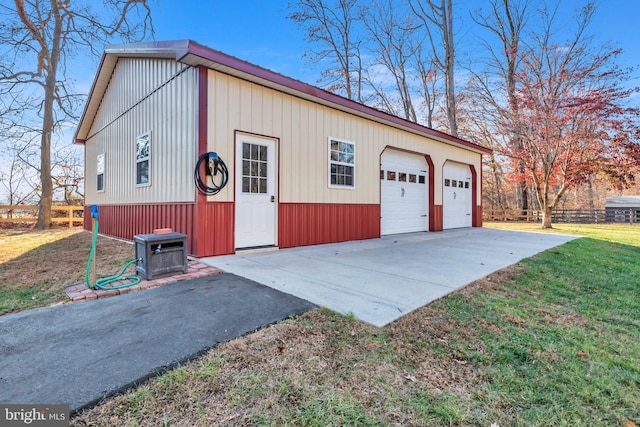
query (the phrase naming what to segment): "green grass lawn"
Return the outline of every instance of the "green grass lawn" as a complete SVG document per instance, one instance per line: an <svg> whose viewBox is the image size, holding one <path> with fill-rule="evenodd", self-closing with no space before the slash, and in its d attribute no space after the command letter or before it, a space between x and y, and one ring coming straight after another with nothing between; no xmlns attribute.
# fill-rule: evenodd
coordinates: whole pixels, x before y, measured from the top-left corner
<svg viewBox="0 0 640 427"><path fill-rule="evenodd" d="M261 425L324 426L328 425L527 426L640 426L640 226L631 225L556 225L548 232L586 236L522 261L418 310L385 327L376 328L326 310L316 310L218 346L196 361L159 377L127 393L108 400L72 420L72 425L190 425ZM0 312L12 312L58 302L64 284L81 279L90 235L76 230L48 232L8 231L0 235ZM101 266L110 272L120 260L130 257L131 245L106 239L101 244ZM538 224L488 223L488 227L541 232Z"/></svg>
<svg viewBox="0 0 640 427"><path fill-rule="evenodd" d="M496 228L508 230L556 233L578 235L587 237L591 237L595 239L635 246L640 246L640 224L564 224L553 224L553 229L542 229L540 223L497 222L485 222L484 226L490 228Z"/></svg>
<svg viewBox="0 0 640 427"><path fill-rule="evenodd" d="M166 374L120 396L112 398L72 420L72 426L145 425L205 426L212 425L330 426L345 425L381 426L392 425L442 426L614 426L633 427L640 424L640 226L563 226L550 231L588 236L550 250L494 274L414 312L385 327L376 328L326 310L315 310L214 348L197 361Z"/></svg>

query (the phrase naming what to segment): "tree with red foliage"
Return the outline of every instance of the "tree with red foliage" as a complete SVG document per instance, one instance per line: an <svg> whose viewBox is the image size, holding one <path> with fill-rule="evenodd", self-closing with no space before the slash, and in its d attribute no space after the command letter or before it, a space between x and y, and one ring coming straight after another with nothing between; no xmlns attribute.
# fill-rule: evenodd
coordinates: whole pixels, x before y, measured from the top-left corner
<svg viewBox="0 0 640 427"><path fill-rule="evenodd" d="M518 179L525 178L535 192L543 215L543 228L551 228L552 213L567 189L587 181L590 175L601 174L619 187L629 185L638 166L640 129L638 124L639 108L626 106L626 101L639 90L626 88L621 85L629 78L628 71L620 69L614 61L621 51L605 48L597 52L591 47L584 31L595 9L589 4L580 13L578 27L573 39L562 45L552 43L553 15L546 16L544 29L527 48L522 50L521 69L517 76L516 98L519 106L518 117L505 117L504 123L505 131L520 133L519 144L506 144L503 153L513 160L513 171L520 171L519 166L524 165L524 172L514 173Z"/></svg>

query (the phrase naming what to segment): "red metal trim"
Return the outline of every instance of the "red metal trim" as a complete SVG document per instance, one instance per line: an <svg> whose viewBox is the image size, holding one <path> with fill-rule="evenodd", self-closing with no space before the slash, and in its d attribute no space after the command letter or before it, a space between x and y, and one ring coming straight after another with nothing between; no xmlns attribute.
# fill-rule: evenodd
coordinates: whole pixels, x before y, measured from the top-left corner
<svg viewBox="0 0 640 427"><path fill-rule="evenodd" d="M208 68L199 65L197 73L197 109L196 116L197 124L196 159L194 159L193 167L195 167L197 158L208 151ZM206 226L205 219L201 215L204 211L203 205L207 204L207 196L200 193L194 188L197 207L193 213L193 220L196 231L192 237L192 246L193 254L198 254L203 253L205 242L200 240L205 236L204 230ZM201 166L201 176L205 176L204 165Z"/></svg>
<svg viewBox="0 0 640 427"><path fill-rule="evenodd" d="M107 56L106 52L102 54L97 70L96 74L93 81L81 116L75 131L74 134L73 140L75 144L86 144L86 138L79 138L78 136L81 126L85 119L89 105L95 90L100 75L100 71L104 65ZM101 93L100 97L102 100L103 93Z"/></svg>
<svg viewBox="0 0 640 427"><path fill-rule="evenodd" d="M208 148L208 68L199 65L198 70L197 97L198 95L197 124L198 137L197 144L197 157L209 151ZM207 197L194 190L197 194L197 199L198 203L207 202Z"/></svg>
<svg viewBox="0 0 640 427"><path fill-rule="evenodd" d="M280 203L278 208L279 212L279 247L284 248L329 243L375 238L380 237L380 204L349 204L317 203Z"/></svg>
<svg viewBox="0 0 640 427"><path fill-rule="evenodd" d="M326 102L332 103L344 108L350 109L377 119L387 121L439 139L445 140L463 146L489 154L491 150L484 147L435 130L370 107L316 87L274 72L215 50L190 40L188 44L188 53L176 49L176 59L180 61L189 54L208 60L227 67L302 93ZM183 52L185 56L177 56ZM185 42L180 42L182 46Z"/></svg>
<svg viewBox="0 0 640 427"><path fill-rule="evenodd" d="M235 205L233 202L208 202L210 203L199 204L197 213L199 222L198 233L199 233L198 244L195 250L194 255L198 257L223 255L227 254L231 254L235 252L234 243L234 228L230 225L234 225Z"/></svg>
<svg viewBox="0 0 640 427"><path fill-rule="evenodd" d="M429 230L430 232L442 230L442 219L440 215L440 222L438 225L435 206L435 181L434 164L432 160L430 155L424 154L425 159L428 165L428 203L429 225Z"/></svg>
<svg viewBox="0 0 640 427"><path fill-rule="evenodd" d="M439 231L443 231L443 205L434 205L434 210L433 214L434 222L434 229L429 231L433 231L435 232Z"/></svg>
<svg viewBox="0 0 640 427"><path fill-rule="evenodd" d="M481 206L476 206L475 210L475 214L477 219L475 223L472 225L475 227L483 227L483 206L479 205Z"/></svg>
<svg viewBox="0 0 640 427"><path fill-rule="evenodd" d="M474 165L469 165L472 176L472 185L471 183L472 191L472 227L482 227L482 206L477 206L477 193L478 179L476 170ZM480 211L480 215L478 215L478 210Z"/></svg>

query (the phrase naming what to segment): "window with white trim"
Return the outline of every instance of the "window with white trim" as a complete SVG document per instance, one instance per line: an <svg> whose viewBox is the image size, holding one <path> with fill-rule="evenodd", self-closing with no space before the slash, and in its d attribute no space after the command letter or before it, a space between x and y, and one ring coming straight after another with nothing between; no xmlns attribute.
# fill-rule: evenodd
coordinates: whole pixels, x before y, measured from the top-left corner
<svg viewBox="0 0 640 427"><path fill-rule="evenodd" d="M106 154L102 153L97 156L96 163L96 192L105 192L105 180L104 182L105 174L105 155Z"/></svg>
<svg viewBox="0 0 640 427"><path fill-rule="evenodd" d="M329 137L329 187L342 188L355 188L355 143L335 138Z"/></svg>
<svg viewBox="0 0 640 427"><path fill-rule="evenodd" d="M136 160L136 186L146 186L151 185L150 178L150 140L151 132L147 131L136 138L136 142L135 146L136 152L135 158Z"/></svg>

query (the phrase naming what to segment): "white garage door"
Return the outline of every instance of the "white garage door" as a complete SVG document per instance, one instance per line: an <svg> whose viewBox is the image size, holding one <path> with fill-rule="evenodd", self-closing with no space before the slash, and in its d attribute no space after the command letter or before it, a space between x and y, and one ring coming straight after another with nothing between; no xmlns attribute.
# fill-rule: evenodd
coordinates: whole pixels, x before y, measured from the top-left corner
<svg viewBox="0 0 640 427"><path fill-rule="evenodd" d="M469 166L455 163L447 162L443 169L443 229L470 227L472 226L472 187L471 172Z"/></svg>
<svg viewBox="0 0 640 427"><path fill-rule="evenodd" d="M427 209L428 204L427 199L427 164L424 156L416 155L393 150L387 150L382 154L380 175L381 183L381 234L384 235L428 230Z"/></svg>

